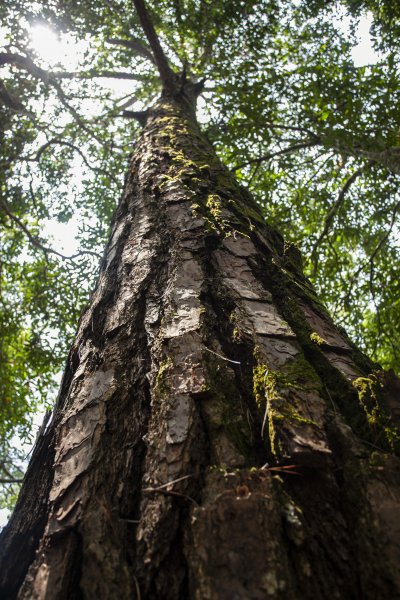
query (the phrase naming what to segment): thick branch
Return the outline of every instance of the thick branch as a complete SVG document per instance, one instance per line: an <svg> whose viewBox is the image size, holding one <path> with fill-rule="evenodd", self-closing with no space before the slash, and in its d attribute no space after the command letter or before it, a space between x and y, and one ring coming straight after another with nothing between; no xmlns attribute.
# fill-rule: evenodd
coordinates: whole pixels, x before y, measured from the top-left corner
<svg viewBox="0 0 400 600"><path fill-rule="evenodd" d="M153 53L156 65L158 69L162 83L164 88L169 89L173 89L176 80L176 76L170 66L167 58L161 46L160 41L156 32L149 13L143 0L133 0L138 16L144 32L147 38Z"/></svg>
<svg viewBox="0 0 400 600"><path fill-rule="evenodd" d="M50 76L49 73L39 67L37 67L33 61L29 57L25 56L15 53L0 53L0 66L7 64L15 65L23 68L39 79L46 83L49 83Z"/></svg>
<svg viewBox="0 0 400 600"><path fill-rule="evenodd" d="M375 152L357 148L348 153L354 156L360 156L371 160L371 165L373 161L374 162L380 164L393 173L400 175L400 148L396 147L389 147L384 150ZM342 153L346 153L345 149Z"/></svg>
<svg viewBox="0 0 400 600"><path fill-rule="evenodd" d="M155 59L150 49L144 45L141 41L132 37L128 39L115 39L111 38L104 40L110 44L122 46L132 50L137 54L149 60L154 64L156 64Z"/></svg>
<svg viewBox="0 0 400 600"><path fill-rule="evenodd" d="M128 80L143 81L143 77L140 75L125 72L106 70L102 71L98 71L95 69L90 69L89 71L75 72L65 72L61 71L57 72L50 72L51 77L58 79L82 79L105 78L110 78Z"/></svg>
<svg viewBox="0 0 400 600"><path fill-rule="evenodd" d="M400 148L391 146L388 147L383 150L373 151L365 149L359 144L345 144L340 140L324 140L324 137L316 137L320 145L331 148L340 154L356 158L368 159L370 165L375 163L384 167L395 174L400 175ZM373 146L373 141L368 141L367 146Z"/></svg>

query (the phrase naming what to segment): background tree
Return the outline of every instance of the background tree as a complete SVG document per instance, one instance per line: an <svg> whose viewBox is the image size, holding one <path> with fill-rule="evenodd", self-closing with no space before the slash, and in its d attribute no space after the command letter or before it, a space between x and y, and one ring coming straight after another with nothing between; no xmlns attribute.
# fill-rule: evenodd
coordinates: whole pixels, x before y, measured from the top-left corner
<svg viewBox="0 0 400 600"><path fill-rule="evenodd" d="M335 131L335 125L339 116L342 117L346 114L345 110L332 105L332 99L333 93L329 94L328 82L332 86L331 90L337 91L337 87L335 87L335 70L337 74L337 80L343 83L343 90L350 94L350 88L353 88L357 78L352 76L347 78L342 75L346 72L346 68L338 69L337 64L329 73L329 69L324 70L322 58L324 50L323 45L320 45L320 41L316 44L318 52L316 56L315 69L311 60L312 57L307 46L307 42L312 46L314 28L317 27L329 35L333 32L332 26L327 22L325 24L321 17L315 23L312 19L305 22L307 26L304 26L304 37L299 36L303 43L299 49L299 39L291 41L290 37L292 34L284 24L294 21L285 21L291 15L293 18L297 16L299 23L305 23L300 19L304 18L301 7L293 7L283 3L268 5L268 20L264 17L266 6L252 3L245 6L241 2L240 7L241 11L237 10L231 13L231 6L227 7L214 7L205 9L203 5L193 5L192 10L184 13L176 4L173 8L176 12L171 12L173 7L166 5L162 31L164 32L165 39L169 41L169 45L180 60L181 64L186 64L187 71L195 74L199 72L201 67L203 72L207 72L208 68L213 68L214 74L214 79L226 85L226 93L223 92L222 85L220 89L215 89L211 90L214 100L214 107L211 113L214 112L214 122L209 128L209 137L213 138L220 149L220 153L227 159L238 174L240 179L252 178L253 181L259 181L259 189L262 190L266 181L268 186L263 189L271 191L271 183L268 184L269 179L272 181L277 179L278 173L274 171L274 167L279 157L279 169L287 173L291 174L296 166L299 178L303 177L303 172L305 168L298 160L294 152L302 152L306 149L311 152L310 156L313 164L313 168L318 167L320 175L322 171L321 166L322 163L318 163L318 155L314 153L319 147L325 154L328 147L328 158L324 156L328 168L329 182L333 164L329 163L330 159L329 152L334 152L339 155L345 164L342 168L337 167L335 170L339 172L349 164L350 170L349 174L345 179L341 179L342 184L342 188L337 191L337 197L334 204L330 207L327 213L322 230L316 235L316 239L312 244L310 254L312 265L315 272L320 268L321 258L317 261L317 251L328 235L332 246L332 234L329 235L331 226L339 211L343 206L351 185L358 181L362 174L374 168L390 170L396 175L396 152L388 137L380 142L373 138L362 137L360 132L357 138L356 117L360 116L360 107L356 108L351 112L352 119L344 119L341 124L348 122L352 126L351 131L353 137L350 136L350 131L346 130L344 135L343 130ZM35 84L43 85L45 90L39 89L40 97L49 92L49 98L54 92L64 109L68 111L71 116L71 121L66 128L63 124L63 135L65 130L69 133L75 130L82 136L82 144L75 144L72 142L65 141L65 137L61 138L56 136L46 140L36 152L34 156L37 162L41 162L43 157L50 147L55 146L61 146L62 150L67 149L78 153L81 157L84 163L88 166L88 162L84 153L82 158L82 148L84 144L88 144L88 140L93 140L94 150L89 146L91 152L91 156L96 156L95 147L97 142L100 149L104 144L103 131L100 136L98 131L102 129L102 121L97 117L90 119L84 118L79 114L69 98L59 83L59 79L67 78L69 82L75 74L58 73L50 75L36 65L26 53L18 54L7 49L2 58L3 65L12 65L19 72L21 71L25 76L22 83L23 90L25 90L26 80L26 73L28 76L28 83L32 79ZM379 411L377 406L375 406L376 398L375 388L373 389L372 383L376 388L384 381L379 379L366 379L363 383L358 376L354 378L357 382L356 386L360 387L367 386L368 396L368 402L364 394L362 394L364 405L366 402L366 411L370 419L369 427L372 428L372 434L362 430L362 439L369 438L369 443L373 443L376 447L377 438L383 437L387 440L382 443L383 450L391 448L393 449L396 441L396 435L392 429L387 429L384 424L386 418L378 415ZM156 63L157 61L143 42L143 35L133 15L131 24L128 16L124 13L125 19L124 26L129 27L129 32L121 38L112 38L111 45L123 48L125 50L129 45L129 50L134 50L149 63L149 69L147 73L145 69L139 75L135 74L134 78L143 80L146 84L146 92L151 94L153 89L155 96L158 83L154 76L154 59ZM24 234L26 238L35 249L40 251L46 258L46 265L37 271L41 274L40 286L47 271L49 263L49 256L55 254L37 235L36 231L29 228L24 221L15 210L15 205L20 211L23 207L21 201L14 202L14 206L10 206L9 201L9 196L7 191L6 199L3 199L3 203L4 211L8 219L7 223L12 222L19 232ZM238 57L241 57L241 48L245 49L248 56L250 48L253 53L254 60L258 60L258 65L262 67L262 49L265 54L265 37L266 33L276 44L277 48L277 56L271 56L268 65L265 65L265 73L268 73L268 68L274 69L270 82L266 76L264 81L261 75L261 82L258 81L258 75L252 78L252 66L243 61L234 60ZM377 242L367 263L370 267L369 272L368 286L376 302L376 293L374 290L373 284L376 267L376 258L380 253L384 247L394 227L397 209L395 204L392 210L388 224L390 228L381 235L374 238ZM108 9L105 12L100 10L96 11L96 7L92 7L94 12L88 11L88 20L82 25L81 13L75 17L80 19L80 32L83 33L90 22L91 28L91 33L96 32L96 26L101 32L102 36L108 35L107 24L107 16L114 18L111 26L111 20L109 26L115 35L115 9L117 5L113 5L110 15L107 15ZM371 93L373 77L369 77L369 72L364 80L366 99L366 112L370 112L376 123L380 124L379 115L382 122L387 123L390 119L389 111L380 115L380 110L384 108L379 101L378 92L376 97ZM212 221L214 225L214 229L219 229L219 234L223 237L226 233L226 227L228 227L229 220L226 215L221 216L221 208L218 203L218 194L212 193L202 200L207 200L206 205L210 214L212 215ZM39 365L40 351L36 356L32 349L35 345L32 341L34 338L33 334L43 325L43 314L46 318L48 305L43 304L38 306L37 310L42 320L35 323L33 319L29 326L28 344L18 344L24 348L25 356L29 357L32 364ZM4 89L3 95L6 99L6 106L12 111L19 111L22 115L27 111L27 118L28 122L35 119L30 107L25 107L20 97L15 93L15 89L10 89L9 83ZM213 56L217 58L212 59L208 50L209 56L204 57L205 51L201 54L198 49L198 40L199 32L206 38L206 33L211 36L209 25L212 17L214 25L219 26L219 30L214 31L215 39L208 39L208 45L213 47ZM321 335L312 330L306 333L307 344L303 336L302 345L307 347L307 353L315 354L315 349L312 344L328 345L334 346L338 340L329 342ZM257 378L253 377L254 381L256 398L260 395L257 386L261 386L268 390L267 398L274 395L273 391L276 381L270 382L268 377L270 369L263 363L258 365L262 374L262 381L257 383ZM47 167L46 178L46 186L51 180L51 172L54 168L54 160L58 161L56 175L53 175L53 185L57 184L57 189L60 189L60 178L63 156L57 158L57 154L53 152L50 161L51 167ZM26 333L26 323L22 322L21 328L21 320L14 320L13 328L9 325L12 321L5 318L5 322L8 326L7 333L10 339L14 336L14 346L9 344L10 349L16 346L15 341L22 333ZM79 74L79 81L81 76L88 77L91 82L95 75L104 74L100 69L105 67L102 61L102 54L99 50L96 54L99 64L92 65L90 71L84 72ZM337 48L332 43L332 52L337 51L333 55L337 60L340 67L343 63L343 56L346 58L344 51L349 48L344 42L338 43ZM273 247L271 251L282 255L283 249L280 245L279 236L268 230L267 239ZM249 231L238 229L242 234L249 235L253 232L252 227L256 228L258 226L254 222L258 223L257 213L256 209L250 205L250 209L255 211L251 217L247 216ZM228 135L229 127L231 127L230 135L237 134L237 144L241 152L239 162L237 150L235 154L228 146L233 143L228 141ZM299 75L307 74L304 67L301 69L302 60L306 62L311 74L310 79L311 82L307 84L307 76L304 77L304 85L301 90L298 83L296 88L296 83L299 79ZM12 175L8 176L7 185L14 184L16 176L19 174L21 182L24 178L24 172L22 168L19 173L17 169L13 169ZM293 64L286 64L282 60L290 53L291 58L296 56L296 49L297 47L299 69L295 68ZM246 126L246 119L239 119L242 110L247 119L247 131L244 133L249 136L250 141L247 145L244 140L244 136L236 133L242 128ZM101 166L94 165L96 174L94 186L101 184L101 172L108 171ZM288 183L281 184L277 193L281 193L283 197L287 190L299 189L298 180L295 186L290 187ZM27 133L30 127L26 126L23 133L21 148L25 143L29 153L31 150L29 137ZM36 292L32 294L32 288L28 287L27 293L23 291L22 298L34 298L36 303L41 294ZM296 264L296 252L288 250L283 256L286 254L286 266L294 260ZM220 106L223 111L226 122L220 122L220 118L215 119L215 108ZM367 363L360 365L360 356L358 359L358 368L362 370L356 373L359 375L363 372L370 371L372 367ZM359 269L360 263L360 259L363 255L357 249L352 257L353 263L357 263L357 269ZM24 156L20 151L18 164L28 163L31 159L29 154ZM109 142L107 155L109 153L111 144L115 144L115 131L108 129L107 134L114 139ZM15 274L18 270L21 261L16 261L16 265L10 271L14 276L15 281L20 281L21 277L16 277ZM79 86L78 97L81 107L84 99L84 92L80 82ZM263 130L263 138L256 132L261 130L261 125L266 123L268 124L267 135ZM8 412L10 416L10 422L14 418L16 421L15 406L13 405ZM229 112L229 108L236 99L238 108L235 114ZM97 195L89 184L88 189L89 199L92 193L92 204ZM73 20L75 18L74 7L68 7L69 19ZM93 252L93 237L89 241L89 246L87 250L84 248L88 255ZM272 216L277 222L280 218L278 208L272 211ZM264 167L264 163L270 161L269 169L260 177L260 173ZM226 39L224 45L221 41L223 31L232 43L230 46ZM284 454L279 458L283 458L291 456L292 449L288 453L287 448L284 452L280 446L280 449ZM302 279L298 271L298 265L288 269L294 268L296 273L297 283ZM278 205L284 212L288 211L282 198ZM23 373L20 378L21 386L26 385L26 374ZM43 359L43 368L48 362L48 358L41 348ZM255 465L259 465L260 456L253 455L252 459ZM231 333L233 337L240 337L240 326L235 333L235 328ZM256 144L258 144L260 151L258 156L254 158L254 149ZM278 290L276 281L273 287L275 296L282 294ZM272 444L272 453L275 457L276 461L280 452L274 451L272 439L270 441ZM249 202L236 187L236 194L241 194L243 203ZM268 88L271 95L263 99L262 94ZM325 127L325 123L330 117L330 111L334 113L334 117ZM47 11L47 19L55 18L51 11ZM269 141L269 149L268 153L264 153L264 147ZM159 361L158 365L159 371L166 366ZM269 195L269 201L274 209L273 197ZM100 202L100 206L96 206L96 210L99 210L101 218L102 206ZM344 285L347 286L346 293L350 296L348 292L348 283L344 277ZM279 123L276 121L278 113L283 118ZM271 132L278 134L278 138L272 139ZM52 133L47 124L45 128L47 134ZM265 423L262 423L262 438L265 431ZM360 435L361 431L352 423L354 429ZM21 21L16 21L15 27L21 27ZM33 96L33 91L28 94L30 103ZM207 184L210 192L215 191L210 188L211 183L209 180ZM22 402L20 405L22 414L24 413L24 406ZM253 369L257 369L257 365L248 363ZM330 397L331 392L330 385L326 396ZM170 132L166 137L170 136L170 142L174 141ZM85 205L88 209L95 207L86 203ZM132 31L138 34L132 40ZM321 71L321 65L323 70L320 78L317 71ZM169 177L175 178L178 173L173 173ZM334 248L336 253L335 257L337 262L338 249ZM58 261L53 268L57 273ZM121 77L121 73L117 74L114 70L112 74ZM122 73L123 77L132 75L128 73ZM10 166L14 166L14 161L8 161ZM356 237L356 233L352 232L354 237L349 236L351 240ZM191 31L193 39L190 44L187 40L191 38ZM238 218L238 216L230 214L230 218ZM281 311L285 312L284 305L280 306ZM206 39L202 49L207 48ZM11 281L11 276L7 275L6 280ZM18 381L15 375L19 371L14 371L14 378ZM49 305L54 307L54 301L49 303ZM299 423L303 417L308 419L300 414ZM293 12L289 13L287 8L291 8ZM296 330L296 334L301 337L300 332ZM219 348L212 350L212 352L218 352ZM273 430L274 420L271 416L272 420L272 430ZM231 233L237 229L231 227ZM365 72L358 77L365 77ZM296 119L301 119L302 126ZM309 463L301 466L310 467ZM349 256L347 256L345 261L349 262ZM206 167L207 163L205 161L202 166ZM14 187L20 192L18 185ZM110 71L106 70L107 75L110 75ZM299 194L300 202L303 195ZM359 271L360 279L364 280ZM315 332L314 338L309 337ZM289 418L285 411L284 417ZM229 85L229 79L231 79L231 88ZM286 95L286 99L282 94L284 91ZM177 156L175 156L176 162L179 162ZM65 277L64 272L59 276ZM178 59L174 62L178 66ZM47 318L46 325L50 325ZM9 121L12 122L12 113ZM9 423L8 428L4 430L9 432ZM264 72L261 68L261 73L263 76ZM246 330L241 334L245 336ZM276 376L273 368L274 373L272 379ZM338 400L335 396L334 403ZM169 23L169 15L172 19ZM376 184L376 176L373 183ZM316 326L311 329L319 329ZM21 416L19 416L19 422L21 422ZM243 494L247 497L247 491ZM208 108L212 107L210 102ZM254 173L256 166L258 170ZM373 229L371 229L371 236L373 233ZM197 58L197 65L194 64ZM118 149L115 154L118 156ZM338 383L335 378L335 385ZM33 227L35 223L30 223ZM24 262L29 264L29 260ZM355 268L355 264L350 266ZM315 321L311 323L315 326ZM359 418L361 418L359 413L357 413ZM379 83L375 88L378 89ZM327 174L324 178L328 179ZM290 288L285 287L286 291ZM7 316L6 309L4 314ZM210 350L207 346L206 351ZM346 351L342 348L345 355ZM345 395L347 398L348 390ZM120 112L120 106L117 111ZM322 187L319 187L321 193ZM240 226L243 227L243 221ZM348 419L351 416L346 415ZM6 117L4 122L7 123ZM364 408L361 412L363 415ZM271 44L273 48L275 44ZM153 60L149 60L151 56ZM361 121L365 120L365 116ZM33 193L32 200L35 195ZM226 220L226 224L222 225ZM294 252L292 259L290 258ZM10 389L14 387L10 385ZM278 62L278 57L281 62ZM124 124L125 134L126 129ZM21 190L26 193L26 190ZM107 103L107 96L105 99ZM212 181L213 185L216 183ZM225 190L226 195L229 196ZM276 90L275 96L274 89ZM37 183L36 179L33 180Z"/></svg>

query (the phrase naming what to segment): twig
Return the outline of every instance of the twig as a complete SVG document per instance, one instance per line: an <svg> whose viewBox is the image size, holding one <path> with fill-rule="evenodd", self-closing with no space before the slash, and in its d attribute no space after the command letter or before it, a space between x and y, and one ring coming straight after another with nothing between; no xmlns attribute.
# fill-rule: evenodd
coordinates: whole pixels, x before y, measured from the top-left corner
<svg viewBox="0 0 400 600"><path fill-rule="evenodd" d="M190 501L198 507L198 503L190 496L186 494L174 491L170 489L166 489L174 484L187 479L194 476L194 474L188 474L190 475L183 476L172 481L161 485L156 487L149 487L142 490L145 493L159 493L165 495L181 497Z"/></svg>
<svg viewBox="0 0 400 600"><path fill-rule="evenodd" d="M183 61L184 69L187 69L189 63L186 49L182 32L185 29L182 17L182 9L180 4L180 0L175 0L173 1L175 15L178 26L177 31L178 29L178 34L180 46L180 50L183 55Z"/></svg>
<svg viewBox="0 0 400 600"><path fill-rule="evenodd" d="M347 285L347 292L345 298L349 299L350 298L355 283L358 279L361 272L366 268L369 262L370 267L369 276L369 287L376 311L377 311L378 324L378 328L381 328L380 319L380 312L375 300L375 291L373 283L374 275L374 260L377 254L381 249L384 243L392 232L395 222L395 218L397 213L400 208L400 201L396 203L396 204L393 210L390 224L388 230L382 237L375 248L370 257L363 261L358 268L353 274L350 281Z"/></svg>
<svg viewBox="0 0 400 600"><path fill-rule="evenodd" d="M253 172L250 177L247 184L249 188L258 171L260 167L261 163L257 163L253 171Z"/></svg>
<svg viewBox="0 0 400 600"><path fill-rule="evenodd" d="M327 393L333 408L334 412L337 416L338 413L337 412L336 406L327 387L327 386L324 385L324 387Z"/></svg>
<svg viewBox="0 0 400 600"><path fill-rule="evenodd" d="M271 466L267 463L261 467L260 470L265 470L271 472L276 472L280 473L293 475L297 475L301 476L301 472L300 474L299 472L292 470L299 467L300 465L293 464L291 465L279 465Z"/></svg>
<svg viewBox="0 0 400 600"><path fill-rule="evenodd" d="M138 524L140 523L140 520L134 519L121 518L121 520L122 520L129 523Z"/></svg>
<svg viewBox="0 0 400 600"><path fill-rule="evenodd" d="M372 255L370 259L369 283L369 288L376 314L378 329L379 334L381 334L382 330L381 316L380 309L379 305L376 300L376 296L374 284L374 258ZM375 353L377 348L378 343L377 336L374 342L374 348L373 352Z"/></svg>
<svg viewBox="0 0 400 600"><path fill-rule="evenodd" d="M143 491L151 491L163 489L174 484L192 477L195 475L193 474L189 474L176 479L156 487L155 489L154 487L148 488L144 488Z"/></svg>
<svg viewBox="0 0 400 600"><path fill-rule="evenodd" d="M374 284L374 279L375 269L374 260L376 256L381 249L383 245L387 240L391 233L393 229L395 222L396 215L400 207L400 201L396 203L396 204L392 213L391 221L388 229L384 235L383 235L369 258L370 267L369 278L369 287L376 313L378 328L378 330L381 334L383 329L382 327L381 316L380 308L376 300L376 296ZM376 351L377 343L377 338L375 341L374 353Z"/></svg>
<svg viewBox="0 0 400 600"><path fill-rule="evenodd" d="M373 443L368 441L365 439L361 438L361 440L363 443L368 445L384 453L387 452L382 448Z"/></svg>
<svg viewBox="0 0 400 600"><path fill-rule="evenodd" d="M392 213L391 221L389 227L389 228L385 234L384 234L371 255L369 259L370 262L373 261L376 255L380 250L383 245L390 235L393 229L395 222L395 218L398 211L400 207L400 201L398 201L395 206Z"/></svg>
<svg viewBox="0 0 400 600"><path fill-rule="evenodd" d="M0 468L6 475L9 479L15 479L12 474L6 466L4 461L1 461L0 464ZM23 471L18 467L16 467L13 465L15 469L17 469L22 475Z"/></svg>
<svg viewBox="0 0 400 600"><path fill-rule="evenodd" d="M37 152L35 158L36 161L40 161L41 157L45 150L53 144L65 146L70 148L77 152L81 157L84 163L88 168L92 170L96 170L96 168L92 167L81 150L77 146L70 142L53 138L41 146Z"/></svg>
<svg viewBox="0 0 400 600"><path fill-rule="evenodd" d="M231 363L240 365L241 364L240 361L236 361L228 358L216 352L205 346L204 345L204 349L209 352L215 355L223 360Z"/></svg>
<svg viewBox="0 0 400 600"><path fill-rule="evenodd" d="M321 172L324 167L334 154L334 152L329 152L328 155L324 161L320 164L318 164L317 168L313 171L312 175L303 183L302 182L302 187L303 189L307 189L310 183L319 172ZM316 158L318 160L322 155L323 157L326 153L325 149L323 152L319 154Z"/></svg>

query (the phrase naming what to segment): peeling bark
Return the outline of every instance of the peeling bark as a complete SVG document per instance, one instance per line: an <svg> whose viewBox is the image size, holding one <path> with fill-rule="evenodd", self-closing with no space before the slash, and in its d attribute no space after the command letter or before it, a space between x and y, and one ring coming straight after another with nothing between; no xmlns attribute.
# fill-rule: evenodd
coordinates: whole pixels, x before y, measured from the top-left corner
<svg viewBox="0 0 400 600"><path fill-rule="evenodd" d="M35 450L15 513L0 539L0 597L7 599L211 599L400 598L398 513L400 506L399 436L394 424L399 415L398 382L377 370L334 325L303 274L296 250L285 245L280 235L265 223L257 204L222 165L196 123L189 83L178 93L165 95L146 113L146 125L135 148L121 202L116 212L97 287L79 325L53 418Z"/></svg>

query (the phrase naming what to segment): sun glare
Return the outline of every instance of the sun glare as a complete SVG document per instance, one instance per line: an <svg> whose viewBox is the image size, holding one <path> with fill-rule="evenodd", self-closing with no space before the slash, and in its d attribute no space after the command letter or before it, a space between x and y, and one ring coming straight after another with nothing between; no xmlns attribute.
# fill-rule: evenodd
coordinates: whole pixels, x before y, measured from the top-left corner
<svg viewBox="0 0 400 600"><path fill-rule="evenodd" d="M34 49L45 62L54 63L61 62L65 55L65 49L56 33L48 26L40 24L41 25L34 25L31 30L31 38Z"/></svg>
<svg viewBox="0 0 400 600"><path fill-rule="evenodd" d="M32 45L34 49L44 62L45 61L50 66L54 66L58 64L67 69L75 69L81 60L83 54L87 49L89 45L86 40L81 40L77 43L71 35L65 34L59 34L53 29L47 25L43 24L36 24L31 27L31 35Z"/></svg>

